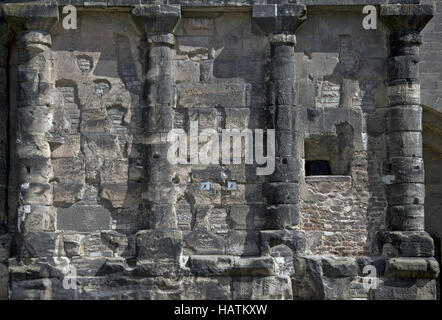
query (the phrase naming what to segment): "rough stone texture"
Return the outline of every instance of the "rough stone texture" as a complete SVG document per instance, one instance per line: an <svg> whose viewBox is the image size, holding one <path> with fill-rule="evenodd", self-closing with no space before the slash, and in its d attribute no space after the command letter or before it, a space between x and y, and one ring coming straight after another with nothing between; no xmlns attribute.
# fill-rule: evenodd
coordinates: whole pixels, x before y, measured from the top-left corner
<svg viewBox="0 0 442 320"><path fill-rule="evenodd" d="M440 155L442 151L437 54L440 44L439 18L442 13L438 3L435 19L419 34L431 17L431 7L407 1L408 5L395 5L398 1L376 0L305 0L275 5L275 1L192 1L156 1L154 5L140 5L138 1L83 1L59 0L58 5L72 4L80 6L77 30L64 30L56 6L13 1L2 5L0 23L0 72L10 77L0 79L0 299L435 299L439 266L435 258L440 225ZM174 127L190 134L192 121L198 121L199 130L246 129L275 129L275 171L269 176L256 176L257 164L196 164L189 154L189 164L169 164L167 133ZM362 4L379 4L380 19L377 31L361 29ZM367 290L363 287L366 266L375 266L378 287ZM77 290L63 289L63 279L75 269ZM319 161L326 164L327 173L314 173ZM201 190L202 182L211 182L210 190ZM237 190L227 189L230 181L237 182ZM199 140L200 149L208 144Z"/></svg>

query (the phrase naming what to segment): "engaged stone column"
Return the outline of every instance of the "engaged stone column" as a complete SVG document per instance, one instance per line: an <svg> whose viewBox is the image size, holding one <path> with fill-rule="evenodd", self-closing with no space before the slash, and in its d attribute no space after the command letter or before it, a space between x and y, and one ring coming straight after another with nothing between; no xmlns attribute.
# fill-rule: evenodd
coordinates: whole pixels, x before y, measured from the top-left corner
<svg viewBox="0 0 442 320"><path fill-rule="evenodd" d="M16 130L15 153L18 191L18 199L17 212L18 218L17 227L19 232L42 231L54 231L55 212L53 206L53 196L52 187L50 182L53 176L50 147L48 141L53 109L52 96L51 96L54 86L52 77L53 69L50 32L58 21L59 14L57 5L23 4L11 4L3 5L4 16L9 25L17 35L18 57L17 74L17 97L15 109L15 120L14 129Z"/></svg>
<svg viewBox="0 0 442 320"><path fill-rule="evenodd" d="M172 33L180 18L180 6L156 5L136 6L132 9L132 17L144 33L145 65L144 99L146 104L143 110L144 131L146 135L147 142L146 155L146 197L149 204L148 216L143 217L143 226L152 229L172 230L177 228L176 214L174 205L176 201L174 194L174 180L176 172L176 167L170 164L167 158L167 152L169 148L167 141L167 134L173 129L174 110L173 48L175 44L175 38Z"/></svg>
<svg viewBox="0 0 442 320"><path fill-rule="evenodd" d="M270 114L271 129L275 130L276 143L275 148L275 172L268 177L263 192L267 200L266 230L276 230L262 232L263 248L263 254L268 254L271 249L269 243L275 243L274 239L282 243L288 242L290 248L298 250L302 247L298 238L299 234L284 231L292 228L298 224L299 216L299 182L302 161L299 146L303 139L299 137L297 120L299 111L295 106L295 96L294 83L295 79L294 48L296 44L295 30L306 18L306 6L294 5L254 5L253 10L253 20L262 31L267 34L270 45L270 54L268 66L267 103ZM292 244L295 237L298 245Z"/></svg>
<svg viewBox="0 0 442 320"><path fill-rule="evenodd" d="M388 209L387 216L390 231L381 232L380 236L382 255L386 257L385 277L415 279L416 287L421 285L417 282L420 278L424 278L427 285L423 291L427 290L428 297L435 294L435 282L427 280L436 278L439 271L438 262L433 258L434 252L434 244L432 238L424 230L424 199L425 195L424 174L424 167L422 149L422 108L420 104L420 88L418 77L419 46L422 42L420 32L432 17L434 7L426 5L396 5L382 5L380 15L382 21L391 31L389 37L390 56L387 63L388 97L388 104L387 123L389 142L389 162L391 166L392 182L389 186ZM387 288L370 292L373 299L383 299L383 294L387 294L396 286L401 286L401 282L392 280ZM414 285L410 280L409 286Z"/></svg>
<svg viewBox="0 0 442 320"><path fill-rule="evenodd" d="M0 235L6 231L7 202L8 165L8 134L7 130L8 126L9 106L8 96L8 63L9 47L11 36L8 30L8 26L2 16L2 10L0 6L0 74L2 75L0 78Z"/></svg>
<svg viewBox="0 0 442 320"><path fill-rule="evenodd" d="M394 180L389 187L388 220L390 228L394 231L424 231L424 201L425 195L423 154L422 147L422 108L420 104L420 86L418 78L419 47L422 43L420 32L431 18L433 10L432 6L422 5L386 5L381 7L381 18L383 22L391 31L389 38L390 54L388 61L388 99L389 109L387 115L387 122L389 141L389 159Z"/></svg>
<svg viewBox="0 0 442 320"><path fill-rule="evenodd" d="M176 167L168 162L167 155L169 147L167 140L168 132L173 129L174 115L175 93L173 67L173 48L175 44L175 38L172 33L181 16L181 8L177 5L139 5L132 8L132 18L143 33L145 56L145 73L144 94L145 106L143 112L144 130L147 144L145 157L146 161L146 191L144 197L148 204L148 209L143 218L143 229L150 229L137 232L137 248L138 260L144 260L144 264L153 266L148 268L152 272L160 272L162 263L158 261L177 263L181 254L182 244L182 234L177 228L177 221L175 209L176 198L175 185Z"/></svg>

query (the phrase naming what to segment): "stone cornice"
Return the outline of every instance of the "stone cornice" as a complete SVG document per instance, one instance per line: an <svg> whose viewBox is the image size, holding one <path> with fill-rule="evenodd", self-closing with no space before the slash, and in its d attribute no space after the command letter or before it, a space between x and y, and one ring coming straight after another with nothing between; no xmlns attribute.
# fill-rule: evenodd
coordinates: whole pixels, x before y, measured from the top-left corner
<svg viewBox="0 0 442 320"><path fill-rule="evenodd" d="M434 5L404 4L391 4L389 5L381 5L380 10L380 20L392 31L405 31L409 30L416 31L421 31L432 18L434 14Z"/></svg>
<svg viewBox="0 0 442 320"><path fill-rule="evenodd" d="M0 1L0 3L23 3L36 2L55 3L61 6L70 4L79 7L93 8L114 7L125 7L129 8L134 5L165 4L176 5L180 5L184 8L216 8L239 8L250 9L253 5L264 4L282 4L287 3L287 0L202 0L39 0L6 0L4 1ZM414 3L418 4L420 0L296 0L297 4L311 6L331 6L335 7L348 6L377 5L381 5L401 3Z"/></svg>
<svg viewBox="0 0 442 320"><path fill-rule="evenodd" d="M9 3L3 5L2 12L3 10L3 16L11 28L17 33L26 30L34 30L50 32L56 25L59 19L59 11L57 5L48 5L36 3Z"/></svg>
<svg viewBox="0 0 442 320"><path fill-rule="evenodd" d="M268 34L286 32L294 32L306 19L307 7L302 5L283 4L285 5L254 5L252 11L252 18L255 24L264 32Z"/></svg>
<svg viewBox="0 0 442 320"><path fill-rule="evenodd" d="M178 5L136 5L131 8L131 15L133 20L140 29L145 33L172 32L178 23L181 17L181 7Z"/></svg>

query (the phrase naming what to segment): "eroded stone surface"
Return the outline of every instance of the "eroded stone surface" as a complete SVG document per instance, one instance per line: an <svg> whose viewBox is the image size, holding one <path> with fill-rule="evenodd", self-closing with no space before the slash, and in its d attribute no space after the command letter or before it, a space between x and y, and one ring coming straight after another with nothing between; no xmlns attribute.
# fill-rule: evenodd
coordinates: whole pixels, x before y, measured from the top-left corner
<svg viewBox="0 0 442 320"><path fill-rule="evenodd" d="M227 6L251 7L246 1L210 1L204 5L226 8L191 12L196 1L176 1L172 4L136 5L126 10L107 10L111 5L129 6L129 1L108 1L89 11L90 3L82 3L80 30L68 32L62 28L55 5L4 3L0 20L0 72L10 77L0 80L0 299L433 299L436 295L435 278L439 272L433 239L423 229L425 203L439 209L436 175L430 182L433 187L426 194L423 143L438 151L438 139L428 140L421 132L430 126L436 132L439 124L421 108L418 45L441 41L418 34L432 16L431 7L413 4L397 5L378 0L369 3L380 4L382 28L367 32L361 29L361 14L346 7L328 12L320 6L329 2L298 1L294 4L276 4L265 1L246 10L227 10ZM275 170L270 176L256 176L256 164L193 163L192 155L186 155L187 164L169 164L167 133L174 127L191 132L191 121L198 121L199 129L275 130ZM63 290L62 281L68 268L76 268L78 291ZM367 267L373 266L380 286L367 291L363 286ZM424 63L426 85L437 80ZM210 182L210 190L200 189L203 182ZM228 189L228 182L236 182L236 190Z"/></svg>

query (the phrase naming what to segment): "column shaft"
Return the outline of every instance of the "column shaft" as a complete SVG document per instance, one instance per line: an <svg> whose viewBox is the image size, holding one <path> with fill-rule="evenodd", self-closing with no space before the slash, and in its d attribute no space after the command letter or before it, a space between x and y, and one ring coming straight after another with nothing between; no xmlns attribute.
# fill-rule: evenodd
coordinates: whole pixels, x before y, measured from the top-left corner
<svg viewBox="0 0 442 320"><path fill-rule="evenodd" d="M148 144L146 149L147 167L147 184L149 208L148 221L148 229L156 229L169 230L177 228L174 191L174 180L176 173L176 167L168 162L167 153L169 146L165 139L169 131L173 129L174 113L173 109L174 101L174 83L172 53L173 47L175 43L173 34L169 33L148 34L147 41L145 87L145 94L146 106L143 113L145 115L144 124L145 132L148 138Z"/></svg>
<svg viewBox="0 0 442 320"><path fill-rule="evenodd" d="M268 105L271 115L272 127L275 131L276 142L275 149L275 172L269 176L268 182L265 186L265 194L267 198L268 212L266 223L266 229L277 230L297 225L299 213L298 203L299 199L300 160L297 153L296 132L296 114L297 110L294 105L295 95L294 91L295 69L293 57L296 40L295 35L291 33L270 34L269 39L271 48L269 68L268 97Z"/></svg>
<svg viewBox="0 0 442 320"><path fill-rule="evenodd" d="M388 207L387 218L390 229L394 231L424 231L424 201L425 195L423 155L422 148L422 108L420 102L420 87L418 77L419 47L422 43L420 32L432 17L434 7L425 5L381 5L380 19L390 29L389 42L389 56L387 66L388 89L387 93L388 105L387 120L389 151L389 161L394 179L393 183L388 187Z"/></svg>
<svg viewBox="0 0 442 320"><path fill-rule="evenodd" d="M51 161L51 152L48 140L48 135L52 124L51 121L53 110L51 106L52 72L53 71L51 45L51 35L44 31L21 31L17 37L19 59L18 64L18 97L16 113L16 123L17 139L15 152L17 161L17 181L19 189L18 206L18 227L20 231L25 227L27 231L53 231L55 216L53 205L53 189L50 182L53 177L53 173Z"/></svg>

